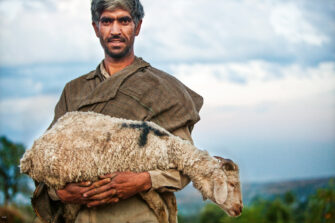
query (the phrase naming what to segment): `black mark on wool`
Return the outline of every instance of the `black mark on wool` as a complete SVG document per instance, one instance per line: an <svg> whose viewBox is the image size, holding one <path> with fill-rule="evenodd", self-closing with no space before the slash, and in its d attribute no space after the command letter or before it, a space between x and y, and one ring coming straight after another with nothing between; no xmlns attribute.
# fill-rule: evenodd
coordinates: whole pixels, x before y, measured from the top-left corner
<svg viewBox="0 0 335 223"><path fill-rule="evenodd" d="M122 127L127 128L137 129L141 130L141 132L138 144L139 144L140 148L141 147L145 146L147 144L148 136L149 133L152 132L157 136L166 136L169 134L160 131L160 130L154 128L150 126L145 122L140 123L142 124L128 124L124 123L123 122Z"/></svg>

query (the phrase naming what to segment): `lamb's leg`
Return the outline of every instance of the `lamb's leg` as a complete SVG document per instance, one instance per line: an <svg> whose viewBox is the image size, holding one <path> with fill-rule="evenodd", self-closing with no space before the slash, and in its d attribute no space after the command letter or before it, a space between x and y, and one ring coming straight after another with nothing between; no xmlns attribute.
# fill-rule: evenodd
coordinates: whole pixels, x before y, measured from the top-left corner
<svg viewBox="0 0 335 223"><path fill-rule="evenodd" d="M171 192L163 192L165 193L161 193L161 197L162 197L165 203L166 204L169 211L169 223L176 223L177 221L177 206L176 199L175 195Z"/></svg>
<svg viewBox="0 0 335 223"><path fill-rule="evenodd" d="M80 204L65 204L64 213L63 215L65 219L66 223L74 223L81 206Z"/></svg>
<svg viewBox="0 0 335 223"><path fill-rule="evenodd" d="M145 200L148 205L153 211L157 217L160 223L167 223L169 222L168 217L165 210L166 207L162 201L160 195L155 191L150 191L148 192L143 192L139 193L143 200Z"/></svg>

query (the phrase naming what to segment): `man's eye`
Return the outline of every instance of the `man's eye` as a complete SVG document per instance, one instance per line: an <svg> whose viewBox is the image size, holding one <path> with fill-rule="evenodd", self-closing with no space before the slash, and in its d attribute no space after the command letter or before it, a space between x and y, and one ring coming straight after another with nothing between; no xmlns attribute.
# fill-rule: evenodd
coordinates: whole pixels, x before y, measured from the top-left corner
<svg viewBox="0 0 335 223"><path fill-rule="evenodd" d="M133 20L129 17L123 17L119 19L119 22L123 25L127 25Z"/></svg>
<svg viewBox="0 0 335 223"><path fill-rule="evenodd" d="M99 21L104 25L108 25L112 23L112 19L108 18L103 18Z"/></svg>

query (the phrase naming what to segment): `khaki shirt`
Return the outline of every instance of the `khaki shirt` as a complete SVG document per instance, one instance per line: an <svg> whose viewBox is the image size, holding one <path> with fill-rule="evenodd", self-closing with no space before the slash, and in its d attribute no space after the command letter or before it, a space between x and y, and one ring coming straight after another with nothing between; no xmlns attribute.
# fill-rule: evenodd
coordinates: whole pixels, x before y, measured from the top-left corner
<svg viewBox="0 0 335 223"><path fill-rule="evenodd" d="M192 141L191 132L195 123L199 121L199 111L202 106L203 101L202 97L184 85L174 77L151 66L146 62L140 58L136 58L134 62L122 70L107 78L108 73L104 69L103 64L99 65L96 70L89 73L67 83L63 91L60 99L56 106L54 119L50 127L63 115L67 112L72 111L92 111L115 117L136 120L153 121L177 136ZM165 216L169 222L176 222L176 212L171 214L171 204L167 204L165 197L169 197L174 192L181 189L187 185L189 181L187 177L182 175L176 170L163 171L159 170L149 171L152 183L151 193L157 193L157 199L163 204L162 213L157 213L152 206L139 195L130 198L119 202L117 204L94 208L82 208L77 217L76 223L88 223L135 222L158 222L159 217L157 215ZM57 196L54 191L49 189L49 195L53 200L57 200ZM172 204L176 210L176 204L174 200Z"/></svg>

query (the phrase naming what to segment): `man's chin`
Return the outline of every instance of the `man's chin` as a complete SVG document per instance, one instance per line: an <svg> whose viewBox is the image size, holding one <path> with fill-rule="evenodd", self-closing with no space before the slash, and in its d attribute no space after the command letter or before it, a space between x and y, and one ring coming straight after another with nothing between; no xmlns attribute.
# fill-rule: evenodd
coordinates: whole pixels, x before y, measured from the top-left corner
<svg viewBox="0 0 335 223"><path fill-rule="evenodd" d="M120 59L124 57L128 54L129 51L127 50L123 50L117 51L119 50L115 50L111 51L109 50L106 52L109 57L116 59Z"/></svg>

